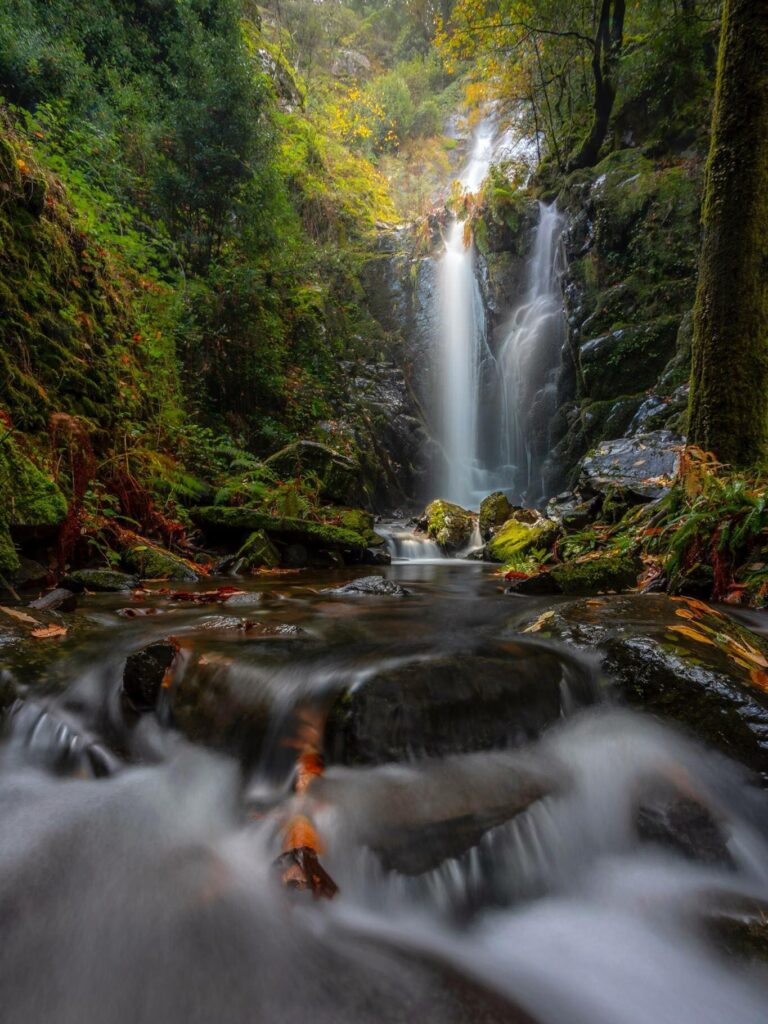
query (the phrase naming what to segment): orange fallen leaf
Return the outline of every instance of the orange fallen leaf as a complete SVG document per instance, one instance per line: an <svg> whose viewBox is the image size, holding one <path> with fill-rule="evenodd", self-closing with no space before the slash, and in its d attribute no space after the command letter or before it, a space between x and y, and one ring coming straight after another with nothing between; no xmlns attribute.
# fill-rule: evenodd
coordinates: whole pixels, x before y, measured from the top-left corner
<svg viewBox="0 0 768 1024"><path fill-rule="evenodd" d="M40 621L23 612L8 607L0 606L0 611L9 616L25 624L32 625L38 627L40 626Z"/></svg>
<svg viewBox="0 0 768 1024"><path fill-rule="evenodd" d="M675 625L670 627L670 631L679 634L695 641L713 646L718 646L713 640L701 633L689 627L681 625Z"/></svg>
<svg viewBox="0 0 768 1024"><path fill-rule="evenodd" d="M66 635L67 631L66 627L54 624L41 627L32 631L31 636L35 638L43 639L63 636Z"/></svg>
<svg viewBox="0 0 768 1024"><path fill-rule="evenodd" d="M284 852L303 848L307 848L319 854L323 852L323 845L314 827L307 817L300 815L296 815L289 820L284 831L282 848Z"/></svg>

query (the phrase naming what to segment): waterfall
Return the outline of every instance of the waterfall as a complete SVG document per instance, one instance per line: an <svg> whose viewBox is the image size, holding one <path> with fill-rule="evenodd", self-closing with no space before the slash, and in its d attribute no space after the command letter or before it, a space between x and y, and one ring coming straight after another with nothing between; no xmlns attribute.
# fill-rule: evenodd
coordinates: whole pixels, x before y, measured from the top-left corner
<svg viewBox="0 0 768 1024"><path fill-rule="evenodd" d="M465 244L463 223L455 219L448 230L440 270L439 297L440 308L438 357L439 367L439 438L444 461L437 482L439 495L466 507L475 504L474 472L477 466L480 363L487 344L484 309L474 267L474 246ZM459 180L465 191L476 192L486 175L493 155L494 127L492 119L482 122L475 135L469 160Z"/></svg>
<svg viewBox="0 0 768 1024"><path fill-rule="evenodd" d="M556 409L555 375L566 330L559 281L564 268L561 239L565 220L554 205L539 204L539 215L528 265L525 293L496 345L489 340L482 297L476 272L474 246L465 244L464 225L455 219L447 231L439 278L439 332L437 340L437 427L441 461L434 483L440 496L472 509L492 490L502 490L515 502L534 504L546 496L542 475L549 448L549 425ZM478 190L499 147L509 143L506 134L497 142L494 120L488 117L477 130L468 162L459 180L466 191Z"/></svg>
<svg viewBox="0 0 768 1024"><path fill-rule="evenodd" d="M565 335L565 319L560 288L560 279L564 266L562 243L564 221L555 204L547 205L539 202L539 220L535 232L533 250L527 267L527 291L524 299L514 312L498 353L498 363L503 382L501 420L502 464L510 467L510 477L505 488L514 500L534 503L546 495L541 473L549 450L549 425L556 409L556 389L554 377Z"/></svg>

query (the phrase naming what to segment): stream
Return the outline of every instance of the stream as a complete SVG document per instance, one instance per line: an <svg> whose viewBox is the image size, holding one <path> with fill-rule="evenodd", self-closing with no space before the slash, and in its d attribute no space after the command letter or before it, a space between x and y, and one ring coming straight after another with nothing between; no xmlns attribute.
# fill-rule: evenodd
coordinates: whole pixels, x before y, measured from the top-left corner
<svg viewBox="0 0 768 1024"><path fill-rule="evenodd" d="M412 550L380 573L408 590L404 596L328 593L354 578L354 570L304 571L207 582L187 592L234 584L242 592L214 605L178 600L159 584L143 594L87 595L71 618L67 637L39 644L28 659L8 644L0 655L21 696L7 715L0 755L0 1003L4 1024L124 1024L230 1022L368 1024L413 1021L473 1024L763 1024L768 1003L768 978L758 963L723 951L722 930L760 918L768 902L768 820L765 797L738 767L648 716L620 707L593 658L518 630L518 624L553 600L508 597L487 564L438 559ZM283 887L275 870L285 819L297 811L310 816L323 842L322 865L340 888L335 900L319 900ZM123 667L130 652L171 634L180 644L179 660L154 712L128 714L120 695ZM327 768L302 797L292 791L297 739L315 733ZM691 809L693 824L677 844L652 824L670 803Z"/></svg>

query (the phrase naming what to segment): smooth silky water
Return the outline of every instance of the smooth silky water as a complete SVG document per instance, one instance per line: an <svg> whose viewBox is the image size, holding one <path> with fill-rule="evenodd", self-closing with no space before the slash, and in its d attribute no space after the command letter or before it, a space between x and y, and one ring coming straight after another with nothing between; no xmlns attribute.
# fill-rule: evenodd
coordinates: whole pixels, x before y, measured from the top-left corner
<svg viewBox="0 0 768 1024"><path fill-rule="evenodd" d="M744 961L725 958L710 936L713 919L758 914L768 905L768 846L764 797L737 768L649 718L614 707L595 663L514 628L538 611L536 601L505 597L488 565L405 561L382 571L412 592L406 597L338 597L322 592L355 576L353 569L240 581L254 600L232 608L178 606L157 590L146 601L158 614L128 619L118 613L132 603L129 596L89 597L55 656L5 657L19 679L34 685L8 718L0 756L0 1004L4 1024L195 1024L428 1022L582 1024L763 1024L768 1004L766 973ZM474 707L450 725L472 752L426 757L415 748L403 762L346 768L336 756L311 792L311 813L326 846L322 862L341 889L332 903L282 889L271 866L280 849L280 826L293 809L291 736L297 708L311 705L321 716L344 687L362 689L382 669L454 657L485 657L508 660L510 685L520 676L536 689L541 664L558 679L562 700L558 721L527 741L514 731L493 749L473 749ZM216 681L270 709L265 743L234 758L193 744L173 730L165 708L126 725L118 700L122 666L129 651L171 633L183 646L177 680ZM716 819L728 845L725 862L695 862L640 837L635 821L639 803L673 793L695 800ZM305 638L263 643L237 630L208 628L220 614L302 626Z"/></svg>

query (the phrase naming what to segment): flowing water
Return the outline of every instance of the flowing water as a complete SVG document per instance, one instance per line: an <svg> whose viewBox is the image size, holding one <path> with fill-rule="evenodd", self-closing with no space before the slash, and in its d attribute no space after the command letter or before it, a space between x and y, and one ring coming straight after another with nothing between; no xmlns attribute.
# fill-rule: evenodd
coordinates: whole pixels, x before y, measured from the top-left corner
<svg viewBox="0 0 768 1024"><path fill-rule="evenodd" d="M515 306L515 296L508 297L513 313L499 343L489 337L482 295L479 287L474 246L465 244L464 223L455 219L448 228L440 270L438 297L440 312L436 353L439 386L436 394L442 467L435 482L437 494L466 507L474 508L490 490L503 490L515 502L537 503L546 495L541 473L549 450L549 425L556 408L555 376L565 335L565 319L559 282L564 268L561 240L565 221L555 206L541 203L527 266L525 294ZM483 121L474 135L470 157L459 179L466 192L477 192L493 161L509 154L509 132L499 135L493 116Z"/></svg>
<svg viewBox="0 0 768 1024"><path fill-rule="evenodd" d="M401 563L383 571L410 591L405 597L340 596L325 592L355 575L349 570L255 578L224 605L193 606L157 589L144 597L109 595L85 598L64 640L0 648L0 656L23 690L7 720L0 752L0 1004L4 1024L211 1024L299 1024L384 1024L417 1020L446 1024L763 1024L768 1007L765 970L720 951L714 923L759 919L768 904L766 798L733 766L649 718L615 707L593 660L515 629L538 605L503 595L488 565L434 561ZM274 869L283 822L297 810L310 815L325 846L321 861L341 890L331 902L284 890ZM123 664L131 650L170 633L181 644L181 660L155 714L129 715L118 696ZM643 814L678 800L693 801L709 821L696 854L650 836L638 824ZM297 727L308 707L325 738L327 772L300 798L291 789Z"/></svg>

